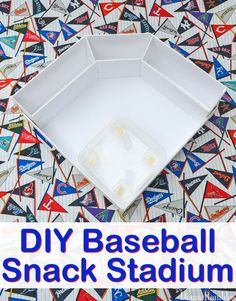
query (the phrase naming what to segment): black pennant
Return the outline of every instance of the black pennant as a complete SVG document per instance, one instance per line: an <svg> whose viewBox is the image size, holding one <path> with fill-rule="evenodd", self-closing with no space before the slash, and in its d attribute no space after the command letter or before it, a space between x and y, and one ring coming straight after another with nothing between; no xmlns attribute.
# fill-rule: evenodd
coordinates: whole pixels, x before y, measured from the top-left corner
<svg viewBox="0 0 236 301"><path fill-rule="evenodd" d="M19 216L26 217L26 213L25 210L24 210L11 198L10 197L8 201L5 205L1 213L2 214L10 215L15 216Z"/></svg>
<svg viewBox="0 0 236 301"><path fill-rule="evenodd" d="M0 3L0 10L1 12L6 14L10 14L11 5L11 1L4 1Z"/></svg>
<svg viewBox="0 0 236 301"><path fill-rule="evenodd" d="M25 76L26 75L22 75L22 76L19 80L19 82L27 83L36 76L39 72L40 71L35 71L37 72L34 72Z"/></svg>
<svg viewBox="0 0 236 301"><path fill-rule="evenodd" d="M125 7L120 16L119 20L134 22L136 21L139 22L140 20L140 18L128 9Z"/></svg>
<svg viewBox="0 0 236 301"><path fill-rule="evenodd" d="M16 289L12 288L14 289L7 289L6 292L11 292L11 293L20 295L34 298L37 298L37 289L29 288L22 289L18 288Z"/></svg>
<svg viewBox="0 0 236 301"><path fill-rule="evenodd" d="M192 11L199 11L198 5L196 0L190 0L190 1L181 6L180 8L175 11L176 12Z"/></svg>
<svg viewBox="0 0 236 301"><path fill-rule="evenodd" d="M81 7L84 3L80 0L71 0L67 8L67 11L70 13L74 12L76 10Z"/></svg>
<svg viewBox="0 0 236 301"><path fill-rule="evenodd" d="M71 206L75 206L92 207L96 207L97 205L97 201L94 190L93 188L91 191L87 193L83 196L77 199L70 204L68 205Z"/></svg>
<svg viewBox="0 0 236 301"><path fill-rule="evenodd" d="M35 144L27 148L22 150L13 154L18 155L28 157L40 159L41 157L41 152L39 144Z"/></svg>
<svg viewBox="0 0 236 301"><path fill-rule="evenodd" d="M149 186L149 187L154 188L162 189L164 190L168 190L169 187L167 178L166 174L162 174L160 175L156 178L154 180Z"/></svg>
<svg viewBox="0 0 236 301"><path fill-rule="evenodd" d="M43 54L44 54L44 44L43 42L39 42L39 43L34 44L28 47L24 50L20 50L23 52L24 51L32 53Z"/></svg>
<svg viewBox="0 0 236 301"><path fill-rule="evenodd" d="M231 58L232 54L232 45L230 44L226 45L218 46L210 48L207 49L215 53L223 56L224 57Z"/></svg>
<svg viewBox="0 0 236 301"><path fill-rule="evenodd" d="M232 181L233 177L233 173L231 173L227 172L214 169L209 168L205 168L224 186L224 187L228 189Z"/></svg>
<svg viewBox="0 0 236 301"><path fill-rule="evenodd" d="M226 102L220 101L218 105L218 110L220 114L221 115L222 115L236 108L236 106L234 104Z"/></svg>
<svg viewBox="0 0 236 301"><path fill-rule="evenodd" d="M37 222L37 221L34 215L31 211L29 207L27 205L26 216L26 222L30 223Z"/></svg>
<svg viewBox="0 0 236 301"><path fill-rule="evenodd" d="M6 111L9 99L7 98L3 99L0 99L0 112L5 112Z"/></svg>
<svg viewBox="0 0 236 301"><path fill-rule="evenodd" d="M109 34L116 34L118 30L118 22L113 22L111 23L102 25L95 27L96 29L100 30Z"/></svg>
<svg viewBox="0 0 236 301"><path fill-rule="evenodd" d="M219 150L218 151L218 146L216 141L215 138L212 139L194 150L193 151L193 152L200 153L204 153L217 154Z"/></svg>
<svg viewBox="0 0 236 301"><path fill-rule="evenodd" d="M58 19L58 17L41 17L37 18L33 18L35 19L35 22L37 26L38 30L40 30L47 26L48 25L52 22Z"/></svg>
<svg viewBox="0 0 236 301"><path fill-rule="evenodd" d="M156 31L150 24L142 15L143 14L140 14L140 18L141 32L144 33L155 33Z"/></svg>
<svg viewBox="0 0 236 301"><path fill-rule="evenodd" d="M210 61L197 59L190 59L191 61L203 70L208 73L210 73L212 68L214 65L214 63Z"/></svg>
<svg viewBox="0 0 236 301"><path fill-rule="evenodd" d="M37 14L41 13L46 10L45 6L42 4L40 0L33 0L33 15L37 15Z"/></svg>
<svg viewBox="0 0 236 301"><path fill-rule="evenodd" d="M51 151L55 159L59 166L61 164L65 161L65 158L60 152L55 149L56 150L53 150Z"/></svg>
<svg viewBox="0 0 236 301"><path fill-rule="evenodd" d="M15 188L12 192L12 194L19 195L24 197L33 198L35 197L35 181L33 181L29 183L23 185L18 188Z"/></svg>
<svg viewBox="0 0 236 301"><path fill-rule="evenodd" d="M202 45L202 41L201 37L199 33L197 33L195 34L179 44L179 46L200 46Z"/></svg>
<svg viewBox="0 0 236 301"><path fill-rule="evenodd" d="M63 301L70 295L73 290L73 289L58 288L56 289L51 289L52 294L54 299L56 300L54 301Z"/></svg>
<svg viewBox="0 0 236 301"><path fill-rule="evenodd" d="M180 181L180 183L188 195L191 196L191 195L198 187L203 181L207 176L208 175L202 175L204 176L200 176L192 178L187 179Z"/></svg>
<svg viewBox="0 0 236 301"><path fill-rule="evenodd" d="M94 289L101 298L105 298L104 297L108 289Z"/></svg>
<svg viewBox="0 0 236 301"><path fill-rule="evenodd" d="M210 10L223 3L227 1L228 0L204 0L204 2L203 0L206 11Z"/></svg>
<svg viewBox="0 0 236 301"><path fill-rule="evenodd" d="M127 0L125 4L126 5L128 5L140 7L145 7L145 0Z"/></svg>
<svg viewBox="0 0 236 301"><path fill-rule="evenodd" d="M75 220L75 222L84 223L88 223L89 221L86 217L79 212Z"/></svg>
<svg viewBox="0 0 236 301"><path fill-rule="evenodd" d="M58 56L59 56L67 50L73 45L76 43L69 43L67 44L61 45L54 47L53 48Z"/></svg>
<svg viewBox="0 0 236 301"><path fill-rule="evenodd" d="M90 23L89 15L88 12L86 12L78 16L66 24L79 25L89 25Z"/></svg>
<svg viewBox="0 0 236 301"><path fill-rule="evenodd" d="M195 26L193 22L188 19L188 18L184 16L181 21L179 26L177 30L179 34L181 34L187 31L193 27Z"/></svg>
<svg viewBox="0 0 236 301"><path fill-rule="evenodd" d="M179 289L168 289L171 299L172 300L176 300L174 299L180 295L180 294L186 290L187 289L183 289L181 288Z"/></svg>
<svg viewBox="0 0 236 301"><path fill-rule="evenodd" d="M232 155L232 156L225 157L226 159L232 161L232 162L236 162L236 155Z"/></svg>

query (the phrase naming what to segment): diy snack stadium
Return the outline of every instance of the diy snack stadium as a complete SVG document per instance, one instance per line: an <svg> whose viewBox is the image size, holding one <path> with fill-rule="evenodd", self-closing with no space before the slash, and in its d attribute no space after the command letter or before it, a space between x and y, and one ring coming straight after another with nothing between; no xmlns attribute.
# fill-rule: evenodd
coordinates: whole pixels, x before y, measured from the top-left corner
<svg viewBox="0 0 236 301"><path fill-rule="evenodd" d="M89 36L83 38L37 76L21 90L15 94L14 98L27 116L31 119L51 142L95 185L112 201L124 211L145 188L163 169L175 155L203 124L208 120L226 88L191 62L150 34L143 34L117 35Z"/></svg>

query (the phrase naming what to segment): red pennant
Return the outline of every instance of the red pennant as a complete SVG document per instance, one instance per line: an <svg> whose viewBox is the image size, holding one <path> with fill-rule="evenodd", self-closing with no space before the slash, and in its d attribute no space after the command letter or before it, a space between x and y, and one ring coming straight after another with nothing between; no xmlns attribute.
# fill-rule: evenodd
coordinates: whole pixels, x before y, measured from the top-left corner
<svg viewBox="0 0 236 301"><path fill-rule="evenodd" d="M25 42L45 42L45 40L44 40L33 32L31 30L27 29L27 30L22 41Z"/></svg>
<svg viewBox="0 0 236 301"><path fill-rule="evenodd" d="M157 17L173 17L173 15L171 14L156 3L155 2L151 10L150 15L150 16Z"/></svg>
<svg viewBox="0 0 236 301"><path fill-rule="evenodd" d="M14 79L10 78L8 79L1 79L0 82L0 90L1 90L8 86Z"/></svg>
<svg viewBox="0 0 236 301"><path fill-rule="evenodd" d="M232 141L235 146L236 144L236 130L228 130L228 132Z"/></svg>
<svg viewBox="0 0 236 301"><path fill-rule="evenodd" d="M29 132L27 130L23 129L19 137L18 142L19 143L43 143L39 140Z"/></svg>
<svg viewBox="0 0 236 301"><path fill-rule="evenodd" d="M38 209L39 210L53 212L67 213L67 211L57 202L48 194L46 194L43 199Z"/></svg>
<svg viewBox="0 0 236 301"><path fill-rule="evenodd" d="M4 197L7 193L10 193L8 192L0 192L0 198Z"/></svg>
<svg viewBox="0 0 236 301"><path fill-rule="evenodd" d="M223 24L219 25L212 25L212 28L214 33L216 37L217 38L218 38L233 28L236 25L226 25Z"/></svg>
<svg viewBox="0 0 236 301"><path fill-rule="evenodd" d="M226 198L231 197L231 195L224 191L219 188L213 184L209 182L207 182L205 191L204 198Z"/></svg>
<svg viewBox="0 0 236 301"><path fill-rule="evenodd" d="M89 294L89 293L82 289L81 288L77 296L76 301L98 301L93 297Z"/></svg>
<svg viewBox="0 0 236 301"><path fill-rule="evenodd" d="M102 13L104 17L110 13L124 3L122 2L123 3L119 3L103 2L105 3L100 3L100 7L102 11Z"/></svg>

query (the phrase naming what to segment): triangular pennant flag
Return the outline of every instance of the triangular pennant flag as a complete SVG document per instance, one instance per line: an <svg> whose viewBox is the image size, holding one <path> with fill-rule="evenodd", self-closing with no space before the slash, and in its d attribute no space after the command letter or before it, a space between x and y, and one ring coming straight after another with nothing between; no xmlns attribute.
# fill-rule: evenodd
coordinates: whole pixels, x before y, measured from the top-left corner
<svg viewBox="0 0 236 301"><path fill-rule="evenodd" d="M105 295L108 290L109 289L94 289L96 292L100 297L101 298L103 299Z"/></svg>
<svg viewBox="0 0 236 301"><path fill-rule="evenodd" d="M202 290L204 297L204 301L210 301L212 300L225 301L209 289L202 289Z"/></svg>
<svg viewBox="0 0 236 301"><path fill-rule="evenodd" d="M26 213L21 206L20 206L11 198L10 197L7 203L6 203L1 212L1 214L11 215L16 216L20 216L25 217L26 215Z"/></svg>
<svg viewBox="0 0 236 301"><path fill-rule="evenodd" d="M170 297L172 301L176 299L176 297L177 297L183 292L187 290L185 289L180 288L178 289L168 289L168 291L170 295Z"/></svg>
<svg viewBox="0 0 236 301"><path fill-rule="evenodd" d="M59 21L63 35L65 41L66 41L71 38L76 34L77 34L77 31L76 31L69 26L65 23L63 23L60 19Z"/></svg>
<svg viewBox="0 0 236 301"><path fill-rule="evenodd" d="M97 29L106 33L111 34L117 34L118 30L118 22L114 22L110 23L102 25L95 27Z"/></svg>
<svg viewBox="0 0 236 301"><path fill-rule="evenodd" d="M228 0L204 0L204 2L203 0L206 11L210 10L227 1Z"/></svg>
<svg viewBox="0 0 236 301"><path fill-rule="evenodd" d="M3 66L1 68L2 73L7 77L14 71L16 70L21 63L22 62L13 62L15 63L6 64Z"/></svg>
<svg viewBox="0 0 236 301"><path fill-rule="evenodd" d="M86 301L84 300L89 301L98 301L93 297L87 292L83 289L80 289L75 301Z"/></svg>
<svg viewBox="0 0 236 301"><path fill-rule="evenodd" d="M155 33L156 31L150 24L143 16L144 15L140 14L140 19L141 33Z"/></svg>
<svg viewBox="0 0 236 301"><path fill-rule="evenodd" d="M40 0L33 0L33 15L36 15L41 13L45 11L46 9L45 7Z"/></svg>
<svg viewBox="0 0 236 301"><path fill-rule="evenodd" d="M232 54L232 44L227 44L229 45L215 46L217 47L207 48L211 51L215 53L223 56L224 57L231 58Z"/></svg>
<svg viewBox="0 0 236 301"><path fill-rule="evenodd" d="M158 223L165 223L166 221L166 214L163 214L147 221L148 222L155 223L153 222Z"/></svg>
<svg viewBox="0 0 236 301"><path fill-rule="evenodd" d="M144 198L146 205L147 208L149 208L171 196L172 194L173 193L169 193L157 191L145 190L143 193Z"/></svg>
<svg viewBox="0 0 236 301"><path fill-rule="evenodd" d="M103 2L105 3L101 3L99 4L103 15L104 17L119 7L123 4L125 3L123 2Z"/></svg>
<svg viewBox="0 0 236 301"><path fill-rule="evenodd" d="M70 13L74 12L75 10L81 7L84 3L80 0L71 0L67 8L67 11Z"/></svg>
<svg viewBox="0 0 236 301"><path fill-rule="evenodd" d="M180 12L189 11L187 12L194 11L199 11L199 8L196 0L192 0L188 1L188 2L184 4L175 11L176 12Z"/></svg>
<svg viewBox="0 0 236 301"><path fill-rule="evenodd" d="M12 288L14 289L7 289L6 292L10 292L14 294L23 295L21 296L26 296L34 298L37 298L37 289L29 288L19 289L21 288L16 289Z"/></svg>
<svg viewBox="0 0 236 301"><path fill-rule="evenodd" d="M60 222L60 223L64 222L64 221L60 213L52 220L53 223L57 223Z"/></svg>
<svg viewBox="0 0 236 301"><path fill-rule="evenodd" d="M33 64L46 58L46 56L37 56L29 55L25 55L23 56L24 60L24 67L26 68Z"/></svg>
<svg viewBox="0 0 236 301"><path fill-rule="evenodd" d="M198 170L204 165L205 165L205 162L196 155L191 152L185 148L183 148L184 153L185 155L190 168L193 173Z"/></svg>
<svg viewBox="0 0 236 301"><path fill-rule="evenodd" d="M174 16L160 6L155 2L154 3L151 10L149 15L153 17L164 17L169 18L167 17L172 17Z"/></svg>
<svg viewBox="0 0 236 301"><path fill-rule="evenodd" d="M25 144L32 143L43 143L33 135L30 132L25 129L23 129L19 137L17 142L20 143L27 143Z"/></svg>
<svg viewBox="0 0 236 301"><path fill-rule="evenodd" d="M68 24L77 25L88 25L90 24L90 20L88 12L86 12L78 16L69 22L68 23Z"/></svg>
<svg viewBox="0 0 236 301"><path fill-rule="evenodd" d="M169 188L168 182L166 174L162 174L160 175L151 182L151 184L149 184L149 187L159 189L168 190Z"/></svg>
<svg viewBox="0 0 236 301"><path fill-rule="evenodd" d="M230 89L236 92L236 81L223 81L225 82L222 81L221 83Z"/></svg>
<svg viewBox="0 0 236 301"><path fill-rule="evenodd" d="M124 301L128 299L129 299L129 297L127 293L126 293L124 289L112 289L112 301Z"/></svg>
<svg viewBox="0 0 236 301"><path fill-rule="evenodd" d="M132 12L127 8L125 7L122 12L119 18L119 20L128 21L137 22L135 21L139 22L140 21L139 17Z"/></svg>
<svg viewBox="0 0 236 301"><path fill-rule="evenodd" d="M64 156L58 151L55 149L56 150L52 150L51 152L53 155L55 159L58 164L58 165L62 164L65 160Z"/></svg>
<svg viewBox="0 0 236 301"><path fill-rule="evenodd" d="M12 136L0 136L0 148L5 151L7 152L10 146L12 140Z"/></svg>
<svg viewBox="0 0 236 301"><path fill-rule="evenodd" d="M121 30L120 33L125 34L137 33L137 30L134 23L130 25Z"/></svg>
<svg viewBox="0 0 236 301"><path fill-rule="evenodd" d="M110 202L105 196L104 199L105 208L107 208L113 205L112 202Z"/></svg>
<svg viewBox="0 0 236 301"><path fill-rule="evenodd" d="M1 171L0 172L0 186L4 183L11 173L15 167L11 167L5 170Z"/></svg>
<svg viewBox="0 0 236 301"><path fill-rule="evenodd" d="M36 218L28 206L27 205L26 214L26 222L30 223L37 222L37 219Z"/></svg>
<svg viewBox="0 0 236 301"><path fill-rule="evenodd" d="M73 289L57 288L55 289L50 289L52 293L53 297L54 300L57 301L62 301L66 300L67 297L72 293Z"/></svg>
<svg viewBox="0 0 236 301"><path fill-rule="evenodd" d="M75 222L84 223L88 223L89 221L86 217L79 212L75 220Z"/></svg>
<svg viewBox="0 0 236 301"><path fill-rule="evenodd" d="M7 14L10 14L11 6L11 1L4 1L0 3L0 12Z"/></svg>
<svg viewBox="0 0 236 301"><path fill-rule="evenodd" d="M213 16L213 13L201 12L193 11L188 12L199 21L205 25L208 26L210 23Z"/></svg>
<svg viewBox="0 0 236 301"><path fill-rule="evenodd" d="M134 213L139 205L141 201L141 198L137 199L122 213L122 215L125 220L126 221L130 221Z"/></svg>
<svg viewBox="0 0 236 301"><path fill-rule="evenodd" d="M167 167L167 169L171 171L172 173L178 177L180 177L181 174L184 167L184 162L182 161L172 160Z"/></svg>
<svg viewBox="0 0 236 301"><path fill-rule="evenodd" d="M220 101L218 105L218 110L220 114L221 115L225 114L231 111L236 108L236 105L234 104L228 103L221 101Z"/></svg>
<svg viewBox="0 0 236 301"><path fill-rule="evenodd" d="M229 206L225 205L227 206L205 206L205 209L207 213L208 217L211 222L216 222L233 209L236 207L234 206Z"/></svg>
<svg viewBox="0 0 236 301"><path fill-rule="evenodd" d="M10 78L6 79L4 79L0 80L0 90L4 89L5 88L10 84L11 84L12 81L14 81L14 79Z"/></svg>
<svg viewBox="0 0 236 301"><path fill-rule="evenodd" d="M170 41L169 40L169 44L171 48L172 48L178 52L185 57L186 57L190 54L189 53L174 43Z"/></svg>
<svg viewBox="0 0 236 301"><path fill-rule="evenodd" d="M219 117L215 115L214 115L208 120L212 123L218 128L222 131L224 131L226 128L229 118L227 117L223 117L221 116Z"/></svg>
<svg viewBox="0 0 236 301"><path fill-rule="evenodd" d="M191 196L193 192L197 189L207 176L208 175L203 175L201 176L195 177L187 179L180 181L180 183L183 188L187 194L187 195Z"/></svg>
<svg viewBox="0 0 236 301"><path fill-rule="evenodd" d="M69 43L67 44L61 45L54 47L53 48L58 56L59 56L67 50L73 45L75 44L73 43Z"/></svg>
<svg viewBox="0 0 236 301"><path fill-rule="evenodd" d="M228 133L230 137L233 144L236 145L236 130L228 130Z"/></svg>
<svg viewBox="0 0 236 301"><path fill-rule="evenodd" d="M125 5L129 5L139 7L144 7L146 6L145 2L147 1L145 0L126 0Z"/></svg>
<svg viewBox="0 0 236 301"><path fill-rule="evenodd" d="M62 14L64 15L68 15L68 12L62 0L56 0L52 3L51 8L52 10Z"/></svg>
<svg viewBox="0 0 236 301"><path fill-rule="evenodd" d="M38 144L35 144L31 146L22 150L19 150L19 151L14 154L17 155L28 157L40 159L41 157L41 153L40 148Z"/></svg>
<svg viewBox="0 0 236 301"><path fill-rule="evenodd" d="M205 222L209 222L209 221L203 218L198 215L196 215L190 212L187 212L186 221L189 222L198 222L202 223ZM178 300L176 299L175 299L176 301Z"/></svg>
<svg viewBox="0 0 236 301"><path fill-rule="evenodd" d="M40 34L41 35L48 40L51 44L55 44L56 41L59 35L59 32L55 31L40 30L39 32Z"/></svg>
<svg viewBox="0 0 236 301"><path fill-rule="evenodd" d="M236 162L236 155L232 155L232 156L225 157L226 159L232 161L232 162Z"/></svg>
<svg viewBox="0 0 236 301"><path fill-rule="evenodd" d="M6 28L0 20L0 34L4 33L5 31L6 33Z"/></svg>
<svg viewBox="0 0 236 301"><path fill-rule="evenodd" d="M58 17L40 17L38 18L34 18L35 20L35 22L39 31L40 30L42 29L54 21L58 19Z"/></svg>
<svg viewBox="0 0 236 301"><path fill-rule="evenodd" d="M25 173L30 171L35 168L42 165L45 162L39 161L29 160L17 159L18 174L21 175Z"/></svg>
<svg viewBox="0 0 236 301"><path fill-rule="evenodd" d="M230 75L230 74L223 66L214 56L213 59L214 63L215 75L217 80L221 79Z"/></svg>
<svg viewBox="0 0 236 301"><path fill-rule="evenodd" d="M26 33L28 26L28 22L23 22L19 23L8 26L8 29L10 29L19 33L24 34Z"/></svg>
<svg viewBox="0 0 236 301"><path fill-rule="evenodd" d="M192 36L188 38L179 44L181 46L200 46L202 45L202 41L201 37L199 33L197 33Z"/></svg>
<svg viewBox="0 0 236 301"><path fill-rule="evenodd" d="M68 212L57 202L47 193L46 193L41 202L38 208L38 210L53 212L66 213Z"/></svg>
<svg viewBox="0 0 236 301"><path fill-rule="evenodd" d="M53 182L53 176L54 172L53 167L48 167L50 168L47 168L40 170L28 172L27 175L28 175L34 178L41 180L50 184L54 183Z"/></svg>
<svg viewBox="0 0 236 301"><path fill-rule="evenodd" d="M232 5L232 6L226 8L222 10L221 10L215 14L225 23L226 24L227 24L229 19L230 19L234 12L236 8L236 5Z"/></svg>
<svg viewBox="0 0 236 301"><path fill-rule="evenodd" d="M37 71L35 72L34 72L25 76L23 74L22 76L19 80L19 82L27 83L35 77L39 72Z"/></svg>
<svg viewBox="0 0 236 301"><path fill-rule="evenodd" d="M15 16L19 17L20 16L26 17L30 16L30 13L26 2L24 2L10 13L11 16Z"/></svg>
<svg viewBox="0 0 236 301"><path fill-rule="evenodd" d="M111 222L112 219L115 212L115 210L105 209L98 208L94 207L85 207L88 212L92 215L100 222Z"/></svg>
<svg viewBox="0 0 236 301"><path fill-rule="evenodd" d="M182 200L178 200L166 203L165 204L155 205L155 207L161 210L174 214L179 216L184 217L184 201L181 199Z"/></svg>
<svg viewBox="0 0 236 301"><path fill-rule="evenodd" d="M216 38L219 38L220 37L232 29L235 25L226 24L222 24L218 25L214 24L215 25L211 25Z"/></svg>
<svg viewBox="0 0 236 301"><path fill-rule="evenodd" d="M173 25L169 19L166 19L158 29L158 31L165 32L163 33L169 34L173 36L181 37L181 36L178 32L174 25Z"/></svg>
<svg viewBox="0 0 236 301"><path fill-rule="evenodd" d="M181 21L177 30L179 34L181 34L187 31L196 25L185 16L184 15Z"/></svg>
<svg viewBox="0 0 236 301"><path fill-rule="evenodd" d="M213 139L212 139L198 147L194 150L193 151L193 152L200 153L217 154L219 152L218 145L214 137Z"/></svg>
<svg viewBox="0 0 236 301"><path fill-rule="evenodd" d="M15 133L20 134L23 129L24 123L24 121L22 120L20 121L14 122L3 125L0 127L2 128Z"/></svg>
<svg viewBox="0 0 236 301"><path fill-rule="evenodd" d="M10 91L10 96L11 96L18 92L22 87L17 83L16 82L12 88L11 93Z"/></svg>
<svg viewBox="0 0 236 301"><path fill-rule="evenodd" d="M22 42L45 42L44 40L33 32L30 30L28 28L23 38Z"/></svg>
<svg viewBox="0 0 236 301"><path fill-rule="evenodd" d="M236 183L236 169L233 165L232 167L234 176L235 185Z"/></svg>
<svg viewBox="0 0 236 301"><path fill-rule="evenodd" d="M7 46L13 49L15 49L15 48L18 38L17 36L7 36L3 37L0 37L0 42L1 42Z"/></svg>
<svg viewBox="0 0 236 301"><path fill-rule="evenodd" d="M56 179L54 190L53 196L55 197L57 196L61 196L77 193L76 189L68 184L58 179Z"/></svg>
<svg viewBox="0 0 236 301"><path fill-rule="evenodd" d="M228 172L218 170L209 168L205 168L224 186L224 187L228 189L231 183L233 178L233 174Z"/></svg>
<svg viewBox="0 0 236 301"><path fill-rule="evenodd" d="M214 65L214 63L210 61L197 59L190 59L192 62L206 72L209 73L211 72L212 68Z"/></svg>
<svg viewBox="0 0 236 301"><path fill-rule="evenodd" d="M9 98L4 98L6 99L0 99L0 112L4 112L3 113L6 111L8 104Z"/></svg>
<svg viewBox="0 0 236 301"><path fill-rule="evenodd" d="M163 5L168 5L181 2L182 4L182 0L162 0L161 3Z"/></svg>
<svg viewBox="0 0 236 301"><path fill-rule="evenodd" d="M157 289L151 288L147 289L137 289L130 292L130 296L131 295L139 300L146 301L156 301L157 295Z"/></svg>
<svg viewBox="0 0 236 301"><path fill-rule="evenodd" d="M226 91L222 97L220 98L223 100L226 102L227 102L236 106L236 103L233 99L229 94L227 91Z"/></svg>
<svg viewBox="0 0 236 301"><path fill-rule="evenodd" d="M1 62L5 60L10 59L10 57L8 57L5 53L5 52L0 44L0 62Z"/></svg>
<svg viewBox="0 0 236 301"><path fill-rule="evenodd" d="M80 197L74 201L70 204L68 205L71 206L75 206L92 207L96 207L97 205L97 199L93 188L92 190L81 197Z"/></svg>
<svg viewBox="0 0 236 301"><path fill-rule="evenodd" d="M30 182L19 187L20 188L15 188L12 192L12 194L19 195L24 197L33 198L34 200L35 196L35 181L31 181L33 182Z"/></svg>
<svg viewBox="0 0 236 301"><path fill-rule="evenodd" d="M231 196L231 195L226 192L222 190L218 187L211 183L212 182L207 181L205 191L204 198L208 198L212 199L217 198L227 198Z"/></svg>
<svg viewBox="0 0 236 301"><path fill-rule="evenodd" d="M73 181L74 179L75 186L77 189L78 190L83 190L86 186L90 185L90 182L81 174L74 174L73 177Z"/></svg>

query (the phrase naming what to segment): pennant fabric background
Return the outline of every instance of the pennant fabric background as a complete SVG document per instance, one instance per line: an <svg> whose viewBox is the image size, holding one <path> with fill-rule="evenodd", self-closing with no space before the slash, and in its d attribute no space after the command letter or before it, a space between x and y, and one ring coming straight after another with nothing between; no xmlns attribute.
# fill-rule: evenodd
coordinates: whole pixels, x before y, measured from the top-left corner
<svg viewBox="0 0 236 301"><path fill-rule="evenodd" d="M236 4L234 0L126 0L122 1L84 0L11 0L0 2L0 199L0 222L155 222L235 222L236 218L236 54ZM131 34L137 32L149 32L156 35L165 43L221 82L228 88L213 116L163 171L123 214L79 173L24 117L17 106L7 98L22 87L49 64L68 49L84 35L99 34ZM37 290L32 289L0 290L0 300L17 301L36 300L73 301L96 300L113 301L136 300L150 301L193 300L236 300L236 290L150 289L146 290L98 289L94 290L66 289Z"/></svg>

